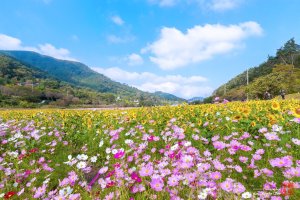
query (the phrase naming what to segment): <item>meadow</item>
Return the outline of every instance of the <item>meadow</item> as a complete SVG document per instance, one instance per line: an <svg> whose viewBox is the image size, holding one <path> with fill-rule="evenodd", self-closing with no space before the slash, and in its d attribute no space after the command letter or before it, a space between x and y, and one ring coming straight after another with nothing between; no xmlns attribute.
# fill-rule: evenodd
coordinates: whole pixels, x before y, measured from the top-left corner
<svg viewBox="0 0 300 200"><path fill-rule="evenodd" d="M68 199L73 200L84 199L119 199L123 200L160 199L184 200L189 199L270 199L274 200L285 199L300 200L300 100L275 101L257 101L209 104L193 106L187 105L130 109L130 110L96 111L80 110L14 110L0 111L0 199Z"/></svg>

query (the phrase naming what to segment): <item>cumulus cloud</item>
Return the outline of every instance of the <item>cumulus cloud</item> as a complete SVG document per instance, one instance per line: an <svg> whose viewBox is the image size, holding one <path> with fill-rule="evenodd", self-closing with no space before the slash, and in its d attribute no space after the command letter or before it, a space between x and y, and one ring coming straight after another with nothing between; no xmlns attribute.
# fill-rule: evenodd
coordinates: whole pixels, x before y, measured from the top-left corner
<svg viewBox="0 0 300 200"><path fill-rule="evenodd" d="M153 73L147 72L129 72L124 70L117 67L110 68L93 68L93 70L105 75L116 81L129 84L144 91L153 92L157 91L161 91L173 94L183 98L190 98L196 96L207 96L211 94L213 90L212 88L206 85L207 79L201 76L193 76L171 75L165 75L161 76Z"/></svg>
<svg viewBox="0 0 300 200"><path fill-rule="evenodd" d="M115 24L120 26L124 24L124 20L119 16L115 15L116 16L112 16L111 19L114 24L115 22Z"/></svg>
<svg viewBox="0 0 300 200"><path fill-rule="evenodd" d="M127 57L128 63L128 65L132 66L141 65L145 62L144 61L142 57L138 54L133 53L131 54Z"/></svg>
<svg viewBox="0 0 300 200"><path fill-rule="evenodd" d="M70 55L70 51L68 49L62 48L57 48L51 44L47 43L38 45L37 47L25 46L23 45L21 40L17 38L12 37L4 34L0 34L0 49L3 50L22 50L33 51L41 54L50 56L54 57L58 59L69 60L76 61L76 59L71 57Z"/></svg>
<svg viewBox="0 0 300 200"><path fill-rule="evenodd" d="M175 28L165 27L161 29L158 40L150 44L142 50L143 54L148 52L151 54L150 59L153 63L157 64L161 69L170 70L186 66L187 65L196 63L213 58L215 56L231 52L241 46L243 40L249 37L262 35L263 30L259 24L252 21L241 23L242 24L235 25L207 24L203 26L195 26L187 30L185 33Z"/></svg>

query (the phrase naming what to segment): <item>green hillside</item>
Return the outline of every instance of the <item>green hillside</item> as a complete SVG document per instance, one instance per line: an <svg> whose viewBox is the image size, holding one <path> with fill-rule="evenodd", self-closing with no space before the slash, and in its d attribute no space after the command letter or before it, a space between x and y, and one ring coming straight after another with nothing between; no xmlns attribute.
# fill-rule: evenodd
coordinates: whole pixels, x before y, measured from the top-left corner
<svg viewBox="0 0 300 200"><path fill-rule="evenodd" d="M172 101L178 101L182 102L180 101L185 101L185 99L180 98L172 94L167 93L159 91L158 91L153 94L164 99L166 99Z"/></svg>
<svg viewBox="0 0 300 200"><path fill-rule="evenodd" d="M247 92L250 99L262 99L265 91L269 91L273 96L277 96L282 88L289 94L299 92L300 88L300 77L299 73L300 65L300 47L293 38L284 44L284 46L277 50L276 56L269 56L266 62L262 63L257 67L250 68L248 71L249 84L247 87L247 70L232 79L215 90L213 95L222 97L231 100L241 100L247 98Z"/></svg>
<svg viewBox="0 0 300 200"><path fill-rule="evenodd" d="M100 93L87 88L73 86L65 82L59 80L42 71L31 66L30 67L8 56L0 55L0 107L35 107L45 105L59 106L80 105L99 105L111 104L115 102L115 95L108 93Z"/></svg>
<svg viewBox="0 0 300 200"><path fill-rule="evenodd" d="M39 54L34 52L28 51L1 51L0 49L0 54L9 56L18 60L26 65L31 68L38 69L44 72L48 75L57 79L75 86L87 88L102 93L106 93L113 94L120 97L128 104L134 101L139 100L139 102L145 102L140 105L155 105L163 103L167 103L169 101L183 101L183 99L178 98L173 95L173 96L164 95L164 96L141 91L133 87L114 81L103 75L92 70L87 66L79 62L55 59L55 58Z"/></svg>

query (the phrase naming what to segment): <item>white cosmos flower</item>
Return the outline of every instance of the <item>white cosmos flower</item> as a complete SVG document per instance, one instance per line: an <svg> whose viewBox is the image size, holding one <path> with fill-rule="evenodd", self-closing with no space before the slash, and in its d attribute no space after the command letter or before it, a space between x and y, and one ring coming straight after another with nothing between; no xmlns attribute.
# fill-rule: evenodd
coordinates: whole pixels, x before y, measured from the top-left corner
<svg viewBox="0 0 300 200"><path fill-rule="evenodd" d="M198 195L198 199L201 200L205 200L206 199L208 194L207 193L203 191L204 192L202 192Z"/></svg>
<svg viewBox="0 0 300 200"><path fill-rule="evenodd" d="M104 141L102 139L99 144L99 147L102 147L104 143Z"/></svg>
<svg viewBox="0 0 300 200"><path fill-rule="evenodd" d="M111 149L110 148L106 148L106 152L107 154L111 153Z"/></svg>
<svg viewBox="0 0 300 200"><path fill-rule="evenodd" d="M87 166L86 163L87 162L81 161L79 162L78 162L76 166L77 166L78 169L82 169L86 167Z"/></svg>
<svg viewBox="0 0 300 200"><path fill-rule="evenodd" d="M72 159L72 155L68 155L68 160L71 160Z"/></svg>
<svg viewBox="0 0 300 200"><path fill-rule="evenodd" d="M248 199L252 197L252 194L249 192L244 192L242 195L243 200L244 199Z"/></svg>
<svg viewBox="0 0 300 200"><path fill-rule="evenodd" d="M117 149L113 149L112 152L112 154L115 154L119 151Z"/></svg>
<svg viewBox="0 0 300 200"><path fill-rule="evenodd" d="M133 141L129 139L126 139L125 142L125 144L129 144L133 143Z"/></svg>
<svg viewBox="0 0 300 200"><path fill-rule="evenodd" d="M94 163L97 161L97 156L93 156L92 158L91 156L91 162Z"/></svg>
<svg viewBox="0 0 300 200"><path fill-rule="evenodd" d="M186 141L184 144L185 147L191 146L191 142L190 141Z"/></svg>
<svg viewBox="0 0 300 200"><path fill-rule="evenodd" d="M300 144L300 140L296 138L292 138L292 141L294 144L299 146Z"/></svg>
<svg viewBox="0 0 300 200"><path fill-rule="evenodd" d="M19 132L15 134L14 137L15 138L23 138L23 135Z"/></svg>
<svg viewBox="0 0 300 200"><path fill-rule="evenodd" d="M176 145L174 145L170 148L173 152L174 151L178 148L178 144L174 144Z"/></svg>

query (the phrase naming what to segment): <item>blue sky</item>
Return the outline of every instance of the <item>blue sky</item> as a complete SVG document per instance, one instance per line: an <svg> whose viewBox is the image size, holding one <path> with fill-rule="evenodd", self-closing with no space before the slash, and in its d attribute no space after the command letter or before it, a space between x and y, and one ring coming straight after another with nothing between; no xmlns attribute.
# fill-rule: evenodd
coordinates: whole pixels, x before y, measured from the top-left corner
<svg viewBox="0 0 300 200"><path fill-rule="evenodd" d="M300 44L299 12L300 0L2 0L0 16L0 49L30 50L62 59L76 60L84 63L95 70L108 76L114 80L131 85L146 91L164 91L186 98L197 96L209 96L213 90L233 77L250 67L256 66L266 60L268 55L272 55L288 40L293 37Z"/></svg>

